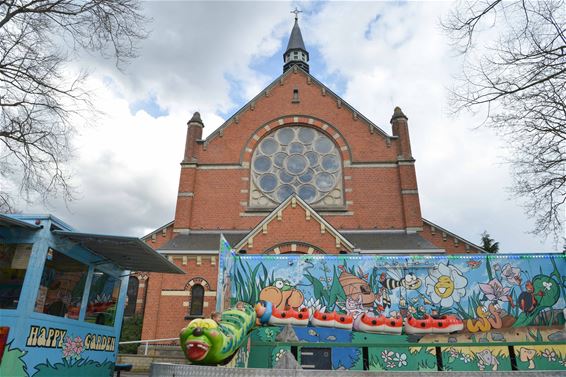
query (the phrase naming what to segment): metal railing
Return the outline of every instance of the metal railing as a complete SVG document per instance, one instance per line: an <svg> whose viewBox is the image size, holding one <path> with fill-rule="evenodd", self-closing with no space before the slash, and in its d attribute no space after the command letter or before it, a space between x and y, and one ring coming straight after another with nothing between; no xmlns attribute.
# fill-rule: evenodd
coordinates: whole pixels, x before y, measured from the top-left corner
<svg viewBox="0 0 566 377"><path fill-rule="evenodd" d="M175 338L164 338L160 339L144 340L129 341L119 342L119 345L132 344L137 344L135 343L144 344L144 356L147 356L149 343L157 343L165 341L174 341L178 342L179 338L177 337ZM173 345L171 344L162 344L165 345Z"/></svg>

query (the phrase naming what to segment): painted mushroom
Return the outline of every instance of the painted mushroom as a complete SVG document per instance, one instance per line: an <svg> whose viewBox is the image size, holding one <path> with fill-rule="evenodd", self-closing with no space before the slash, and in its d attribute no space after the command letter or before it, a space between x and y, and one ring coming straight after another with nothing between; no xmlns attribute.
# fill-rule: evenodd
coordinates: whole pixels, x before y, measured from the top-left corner
<svg viewBox="0 0 566 377"><path fill-rule="evenodd" d="M528 370L529 369L534 369L535 365L533 359L536 354L536 350L532 349L528 349L523 347L520 350L520 361L525 362L529 362Z"/></svg>

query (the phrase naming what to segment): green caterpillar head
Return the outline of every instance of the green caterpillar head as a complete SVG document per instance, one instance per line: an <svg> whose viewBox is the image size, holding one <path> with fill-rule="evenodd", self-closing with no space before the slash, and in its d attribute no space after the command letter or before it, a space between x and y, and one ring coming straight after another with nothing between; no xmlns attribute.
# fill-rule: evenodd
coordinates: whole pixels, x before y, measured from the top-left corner
<svg viewBox="0 0 566 377"><path fill-rule="evenodd" d="M208 359L213 358L215 353L219 350L222 345L222 339L219 332L217 323L215 321L208 319L195 319L189 323L189 325L181 331L180 337L182 350L190 362L207 363Z"/></svg>

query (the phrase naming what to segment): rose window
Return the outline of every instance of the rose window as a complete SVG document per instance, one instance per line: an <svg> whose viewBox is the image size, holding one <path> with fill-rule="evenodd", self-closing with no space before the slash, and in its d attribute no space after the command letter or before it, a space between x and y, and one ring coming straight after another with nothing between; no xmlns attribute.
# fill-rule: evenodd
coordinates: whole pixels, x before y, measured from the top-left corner
<svg viewBox="0 0 566 377"><path fill-rule="evenodd" d="M342 171L340 155L333 141L326 135L312 128L294 126L282 128L264 138L259 144L253 154L251 166L251 180L250 201L251 207L271 207L283 201L291 195L296 194L311 205L323 207L339 207L343 206L342 183Z"/></svg>

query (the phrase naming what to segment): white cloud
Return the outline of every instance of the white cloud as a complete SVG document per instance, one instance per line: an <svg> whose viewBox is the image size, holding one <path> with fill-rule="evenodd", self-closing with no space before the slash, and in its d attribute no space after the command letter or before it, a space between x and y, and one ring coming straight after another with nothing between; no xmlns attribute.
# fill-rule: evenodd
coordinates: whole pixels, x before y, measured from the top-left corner
<svg viewBox="0 0 566 377"><path fill-rule="evenodd" d="M231 114L281 73L280 64L268 73L261 69L280 57L292 25L291 4L286 2L154 2L147 3L147 11L154 19L151 36L143 43L139 56L121 74L109 62L87 55L78 64L93 69L90 85L97 87L97 104L106 114L95 127L84 129L76 140L78 158L74 165L76 183L81 190L79 199L69 204L69 211L58 201L49 209L81 230L141 235L173 219L179 173L179 163L182 159L187 121L195 110L201 111L207 135L223 122L221 114ZM300 23L307 48L322 60L311 62L311 67L326 67L310 72L316 77L337 79L343 86L342 96L376 124L390 133L389 119L395 106L400 106L408 116L414 156L417 160L417 171L423 216L472 241L478 242L480 233L487 229L505 251L552 249L549 243L542 245L532 236L525 234L532 224L514 201L509 200L505 188L511 184L507 166L500 162L505 154L501 140L488 130L472 130L479 120L470 116L452 119L447 116L447 88L461 63L448 46L439 29L438 18L452 4L439 2L377 3L368 2L304 3ZM142 110L132 115L130 109L131 104L147 102L151 98L168 114L155 119ZM42 210L37 205L27 210Z"/></svg>

